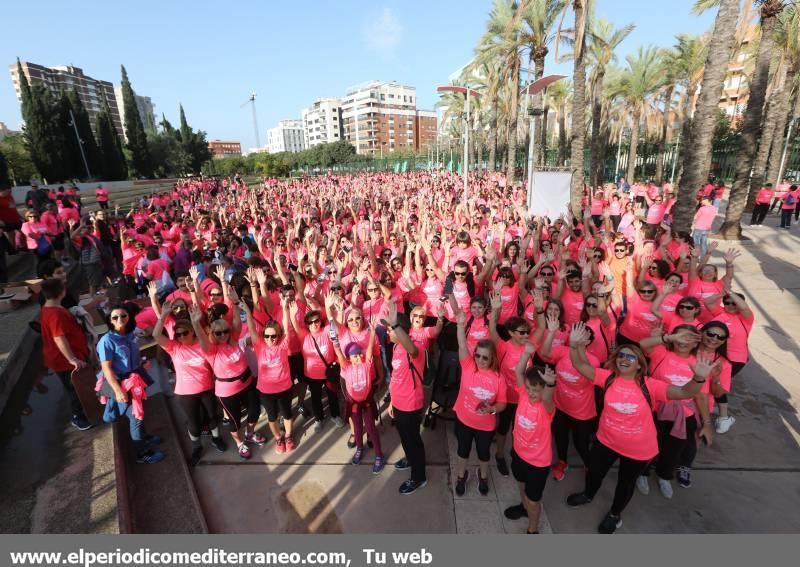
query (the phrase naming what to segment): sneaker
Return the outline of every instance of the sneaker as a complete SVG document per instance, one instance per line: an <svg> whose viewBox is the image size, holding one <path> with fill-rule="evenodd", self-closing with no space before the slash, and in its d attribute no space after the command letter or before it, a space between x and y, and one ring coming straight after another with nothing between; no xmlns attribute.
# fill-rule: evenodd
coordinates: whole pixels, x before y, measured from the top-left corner
<svg viewBox="0 0 800 567"><path fill-rule="evenodd" d="M146 435L144 439L144 442L148 445L159 445L162 443L162 439L159 436L155 435Z"/></svg>
<svg viewBox="0 0 800 567"><path fill-rule="evenodd" d="M227 416L223 416L222 421L222 425L227 427L230 423L230 419Z"/></svg>
<svg viewBox="0 0 800 567"><path fill-rule="evenodd" d="M224 440L220 437L213 437L212 435L211 442L212 446L219 452L224 452L226 449L226 444Z"/></svg>
<svg viewBox="0 0 800 567"><path fill-rule="evenodd" d="M489 492L489 488L488 477L485 478L481 477L479 470L478 473L478 488L479 492L482 496L486 496Z"/></svg>
<svg viewBox="0 0 800 567"><path fill-rule="evenodd" d="M466 484L469 476L469 472L465 470L464 476L458 477L456 482L455 491L458 496L463 496L466 491Z"/></svg>
<svg viewBox="0 0 800 567"><path fill-rule="evenodd" d="M691 468L686 466L681 466L678 468L677 477L678 485L684 488L688 488L692 486L691 475Z"/></svg>
<svg viewBox="0 0 800 567"><path fill-rule="evenodd" d="M582 506L591 503L593 499L589 497L585 492L580 492L569 495L566 502L569 507L574 508Z"/></svg>
<svg viewBox="0 0 800 567"><path fill-rule="evenodd" d="M356 443L355 440L354 435L351 434L348 439L347 444L348 449L352 449L356 447Z"/></svg>
<svg viewBox="0 0 800 567"><path fill-rule="evenodd" d="M503 457L496 456L496 462L499 473L503 476L509 476L509 470L506 462Z"/></svg>
<svg viewBox="0 0 800 567"><path fill-rule="evenodd" d="M604 518L601 522L598 527L598 533L605 534L613 534L616 530L622 526L621 516L617 516L609 512Z"/></svg>
<svg viewBox="0 0 800 567"><path fill-rule="evenodd" d="M140 464L152 464L157 463L161 461L165 458L164 454L158 451L147 450L136 457L136 462Z"/></svg>
<svg viewBox="0 0 800 567"><path fill-rule="evenodd" d="M671 481L659 478L658 477L658 483L661 494L666 498L670 500L673 496L673 489Z"/></svg>
<svg viewBox="0 0 800 567"><path fill-rule="evenodd" d="M716 422L716 426L715 430L717 434L724 434L728 432L731 428L735 422L735 418L731 416L721 417L717 418Z"/></svg>
<svg viewBox="0 0 800 567"><path fill-rule="evenodd" d="M410 465L407 458L403 458L394 465L395 469L400 471L409 469Z"/></svg>
<svg viewBox="0 0 800 567"><path fill-rule="evenodd" d="M79 415L74 415L71 420L71 425L80 431L85 431L91 429L93 426L87 419L85 416Z"/></svg>
<svg viewBox="0 0 800 567"><path fill-rule="evenodd" d="M552 475L554 480L559 481L563 480L568 467L567 461L559 460L553 469Z"/></svg>
<svg viewBox="0 0 800 567"><path fill-rule="evenodd" d="M295 450L296 449L296 445L292 437L287 437L285 440L285 444L286 452L291 452Z"/></svg>
<svg viewBox="0 0 800 567"><path fill-rule="evenodd" d="M339 416L337 416L333 418L334 427L335 426L336 428L340 428L344 427L345 423L343 419Z"/></svg>
<svg viewBox="0 0 800 567"><path fill-rule="evenodd" d="M239 457L245 460L249 460L251 458L252 454L249 448L246 443L242 443L238 448Z"/></svg>
<svg viewBox="0 0 800 567"><path fill-rule="evenodd" d="M363 456L363 452L364 452L363 448L357 448L351 460L352 465L358 465L361 461Z"/></svg>
<svg viewBox="0 0 800 567"><path fill-rule="evenodd" d="M245 442L254 444L258 446L261 446L265 444L267 440L264 436L256 432L251 433L253 434L246 434L245 438Z"/></svg>
<svg viewBox="0 0 800 567"><path fill-rule="evenodd" d="M504 511L504 516L511 520L517 520L529 516L526 509L522 503L508 507Z"/></svg>
<svg viewBox="0 0 800 567"><path fill-rule="evenodd" d="M405 495L409 495L426 486L427 485L427 481L418 482L411 479L409 479L402 484L399 489L400 494Z"/></svg>
<svg viewBox="0 0 800 567"><path fill-rule="evenodd" d="M323 425L322 421L318 420L316 420L314 426L314 430L315 432L319 432L322 431L323 427Z"/></svg>
<svg viewBox="0 0 800 567"><path fill-rule="evenodd" d="M194 447L191 454L190 461L190 466L194 467L199 463L203 452L202 446L198 445L198 446Z"/></svg>
<svg viewBox="0 0 800 567"><path fill-rule="evenodd" d="M286 443L285 439L282 437L275 440L275 450L277 453L282 454L286 452Z"/></svg>
<svg viewBox="0 0 800 567"><path fill-rule="evenodd" d="M636 481L636 486L639 492L643 495L649 495L650 490L649 481L649 477L640 475Z"/></svg>
<svg viewBox="0 0 800 567"><path fill-rule="evenodd" d="M373 475L374 474L378 474L383 470L385 465L385 461L383 457L376 457L375 460L372 470Z"/></svg>

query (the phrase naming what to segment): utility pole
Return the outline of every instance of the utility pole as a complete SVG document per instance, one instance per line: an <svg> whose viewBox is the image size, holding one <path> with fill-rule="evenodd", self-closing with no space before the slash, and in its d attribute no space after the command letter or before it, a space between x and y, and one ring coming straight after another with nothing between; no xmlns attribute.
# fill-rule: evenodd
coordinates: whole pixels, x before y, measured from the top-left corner
<svg viewBox="0 0 800 567"><path fill-rule="evenodd" d="M73 128L75 135L80 151L81 155L84 165L86 173L87 179L91 178L91 175L83 146L84 142L81 140L74 117L72 111L73 110L69 110L70 120L70 124Z"/></svg>

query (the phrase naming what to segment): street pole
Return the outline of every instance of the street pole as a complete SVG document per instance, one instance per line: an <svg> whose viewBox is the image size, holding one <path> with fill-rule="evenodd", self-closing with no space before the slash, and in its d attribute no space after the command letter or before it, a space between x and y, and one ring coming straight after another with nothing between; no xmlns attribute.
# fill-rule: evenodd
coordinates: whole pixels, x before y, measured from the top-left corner
<svg viewBox="0 0 800 567"><path fill-rule="evenodd" d="M73 115L72 110L69 110L70 120L70 124L72 125L79 148L86 172L87 180L92 177L88 165L83 146L83 142L80 137L75 120Z"/></svg>
<svg viewBox="0 0 800 567"><path fill-rule="evenodd" d="M528 180L527 203L528 207L531 208L531 201L533 194L534 159L534 147L535 125L535 119L532 111L529 116L529 135L528 162L527 166L528 168Z"/></svg>
<svg viewBox="0 0 800 567"><path fill-rule="evenodd" d="M779 185L783 175L790 141L792 133L794 127L795 119L790 122L789 126L784 144L779 170L777 178L775 182L775 188Z"/></svg>
<svg viewBox="0 0 800 567"><path fill-rule="evenodd" d="M679 149L681 136L682 131L679 131L674 152L674 159L673 159L671 175L670 180L670 185L674 185L674 181L676 165L678 160ZM673 189L674 192L674 186Z"/></svg>
<svg viewBox="0 0 800 567"><path fill-rule="evenodd" d="M466 89L466 120L464 130L465 131L464 138L464 149L463 178L464 203L466 206L468 191L468 162L469 140L470 103L470 95L469 88Z"/></svg>

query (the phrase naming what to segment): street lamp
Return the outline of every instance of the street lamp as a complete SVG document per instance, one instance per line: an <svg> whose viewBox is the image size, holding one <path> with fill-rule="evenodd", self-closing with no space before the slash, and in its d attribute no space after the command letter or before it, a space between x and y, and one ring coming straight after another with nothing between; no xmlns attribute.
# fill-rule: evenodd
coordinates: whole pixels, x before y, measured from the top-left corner
<svg viewBox="0 0 800 567"><path fill-rule="evenodd" d="M529 110L529 132L528 165L527 202L530 203L533 194L534 160L535 122L535 117L543 115L544 111L542 109L534 108ZM545 89L551 84L566 77L559 75L551 75L540 79L531 83L522 90L521 94L531 96L537 94Z"/></svg>
<svg viewBox="0 0 800 567"><path fill-rule="evenodd" d="M479 97L480 93L472 89L460 86L448 85L446 86L439 86L437 89L438 92L455 92L464 93L466 100L466 119L464 127L464 147L463 170L463 180L464 202L466 205L468 192L468 162L469 140L469 126L470 96Z"/></svg>

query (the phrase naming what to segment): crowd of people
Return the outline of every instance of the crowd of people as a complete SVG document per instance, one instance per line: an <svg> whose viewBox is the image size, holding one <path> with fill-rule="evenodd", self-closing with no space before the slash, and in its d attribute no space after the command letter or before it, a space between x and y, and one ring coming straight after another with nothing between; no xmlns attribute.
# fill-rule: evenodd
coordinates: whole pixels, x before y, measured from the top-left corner
<svg viewBox="0 0 800 567"><path fill-rule="evenodd" d="M69 388L68 374L96 359L101 369L97 387L108 420L127 417L138 463L155 463L164 458L157 437L145 434L142 401L150 378L138 347L139 336L152 336L169 358L192 449L191 463L201 460L205 432L216 451L234 450L245 461L261 446L283 454L299 447L298 416L311 436L326 426L349 427L353 466L373 451L372 472L379 475L387 465L376 420L387 415L398 430L404 457L392 465L410 476L398 487L401 494L413 494L427 483L425 440L420 427L433 390L443 382L459 384L452 408L457 449L455 493L465 495L471 482L467 462L474 447L479 463L474 481L481 496L489 493L488 468L493 459L500 474L518 481L521 502L504 510L508 519L527 519L527 533L537 533L541 498L548 479L564 480L572 444L586 485L566 500L573 507L591 504L613 463L620 462L612 504L597 530L613 534L635 490L648 494L653 475L663 497L672 498L674 480L685 489L692 485L692 466L699 446L729 432L735 420L727 408L734 381L748 361L748 337L755 319L744 295L732 288L737 250L726 251L719 266L711 259L717 243L706 238L722 195L714 185L700 189L693 234L671 230L672 188L651 183L610 185L586 191L581 215L534 215L525 208L525 190L495 173L473 174L467 202L460 199L460 179L444 171L325 176L287 180L267 179L256 187L231 179L187 180L134 206L125 216L108 208L66 219L65 244L73 250L91 293L112 281L119 299L104 310L109 331L87 350L84 330L68 315L60 245L38 254L44 275L42 323L45 362ZM86 420L75 402L73 423L82 428Z"/></svg>

